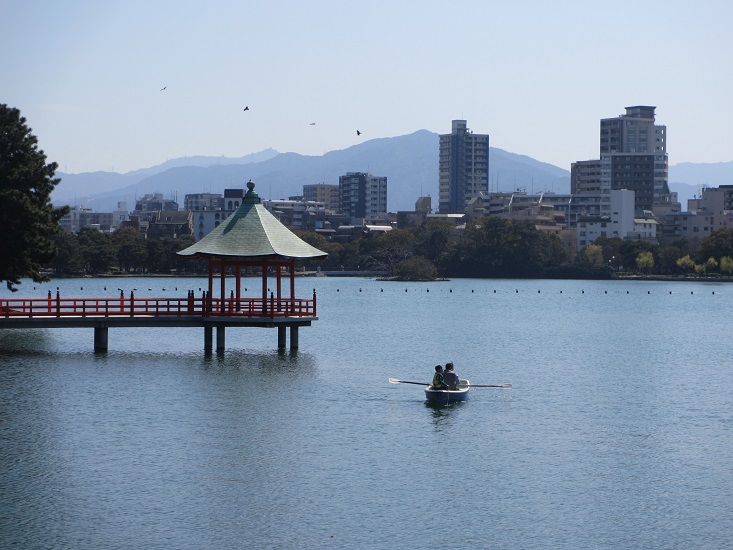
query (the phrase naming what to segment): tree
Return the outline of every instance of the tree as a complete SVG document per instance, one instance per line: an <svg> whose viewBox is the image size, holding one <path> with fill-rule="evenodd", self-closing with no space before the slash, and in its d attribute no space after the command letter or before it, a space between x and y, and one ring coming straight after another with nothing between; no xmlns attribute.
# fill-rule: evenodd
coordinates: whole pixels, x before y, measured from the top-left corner
<svg viewBox="0 0 733 550"><path fill-rule="evenodd" d="M60 180L54 177L57 163L46 164L46 157L43 151L38 149L37 140L18 109L0 103L0 225L3 229L3 236L0 240L0 280L6 281L7 288L14 292L22 277L29 277L38 282L48 281L48 276L41 273L41 268L52 260L56 252L55 238L60 231L59 221L68 211L68 207L54 208L50 200L51 193Z"/></svg>
<svg viewBox="0 0 733 550"><path fill-rule="evenodd" d="M676 263L678 268L684 273L688 273L696 270L696 265L689 255L687 255L678 259Z"/></svg>
<svg viewBox="0 0 733 550"><path fill-rule="evenodd" d="M136 229L128 226L118 229L112 236L112 242L114 243L117 253L117 258L120 269L130 272L135 272L147 265L148 257L148 252L144 241Z"/></svg>
<svg viewBox="0 0 733 550"><path fill-rule="evenodd" d="M114 261L114 248L108 235L90 227L86 227L81 229L78 235L78 241L85 268L85 271L92 273L104 273L109 271Z"/></svg>
<svg viewBox="0 0 733 550"><path fill-rule="evenodd" d="M78 237L74 234L61 231L55 238L57 252L55 256L48 265L55 271L56 275L60 275L72 273L82 273L85 269L85 263L82 255Z"/></svg>
<svg viewBox="0 0 733 550"><path fill-rule="evenodd" d="M723 256L720 260L720 269L721 273L725 273L729 274L733 272L733 259L729 256Z"/></svg>
<svg viewBox="0 0 733 550"><path fill-rule="evenodd" d="M643 252L639 253L636 259L636 264L639 269L643 271L651 271L654 267L654 258L652 252L648 251Z"/></svg>
<svg viewBox="0 0 733 550"><path fill-rule="evenodd" d="M702 241L699 254L699 258L703 261L708 257L720 258L724 256L733 256L733 228L722 228L715 231L709 236Z"/></svg>
<svg viewBox="0 0 733 550"><path fill-rule="evenodd" d="M437 275L437 270L430 260L421 256L413 256L400 264L395 270L395 274L400 280L417 281L432 281L436 279Z"/></svg>

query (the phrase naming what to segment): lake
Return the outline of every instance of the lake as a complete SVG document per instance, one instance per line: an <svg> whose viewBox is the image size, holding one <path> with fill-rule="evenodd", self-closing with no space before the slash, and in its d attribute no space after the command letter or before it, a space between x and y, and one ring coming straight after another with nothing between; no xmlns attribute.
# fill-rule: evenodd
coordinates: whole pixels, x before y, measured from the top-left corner
<svg viewBox="0 0 733 550"><path fill-rule="evenodd" d="M97 549L344 548L730 548L733 529L733 375L729 328L733 302L733 285L695 282L457 280L429 283L397 283L358 278L304 277L296 279L297 296L308 297L316 288L319 320L299 331L300 350L277 352L277 330L256 328L228 329L225 353L204 354L202 329L109 329L109 353L94 355L92 329L0 330L0 543L1 547ZM16 297L43 297L57 286L64 297L128 296L182 296L205 287L205 279L141 278L59 279L45 285L25 281ZM426 405L422 386L389 384L388 377L429 382L435 365L454 361L458 375L478 384L512 383L514 389L473 388L468 401L441 408ZM259 279L245 279L242 286L258 289Z"/></svg>

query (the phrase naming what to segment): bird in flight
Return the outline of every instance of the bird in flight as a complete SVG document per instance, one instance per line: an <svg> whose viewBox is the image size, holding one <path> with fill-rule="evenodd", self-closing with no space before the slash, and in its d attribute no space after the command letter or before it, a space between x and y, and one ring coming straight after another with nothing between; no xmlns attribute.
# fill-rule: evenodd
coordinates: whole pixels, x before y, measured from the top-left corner
<svg viewBox="0 0 733 550"><path fill-rule="evenodd" d="M362 135L360 134L362 133L358 130L356 130L357 137L358 136Z"/></svg>
<svg viewBox="0 0 733 550"><path fill-rule="evenodd" d="M166 90L167 86L164 86L164 87L159 90L162 91Z"/></svg>
<svg viewBox="0 0 733 550"><path fill-rule="evenodd" d="M311 123L310 124L310 125L314 125L317 123L313 122Z"/></svg>
<svg viewBox="0 0 733 550"><path fill-rule="evenodd" d="M249 109L249 107L247 106L242 110L244 111L248 111Z"/></svg>

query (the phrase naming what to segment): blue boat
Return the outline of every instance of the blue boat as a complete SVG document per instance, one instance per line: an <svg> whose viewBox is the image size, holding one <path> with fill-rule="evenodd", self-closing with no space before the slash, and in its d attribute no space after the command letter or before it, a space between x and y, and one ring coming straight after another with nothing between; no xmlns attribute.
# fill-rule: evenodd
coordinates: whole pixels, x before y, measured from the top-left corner
<svg viewBox="0 0 733 550"><path fill-rule="evenodd" d="M424 389L427 401L432 404L445 405L456 402L465 401L467 400L470 387L470 382L464 379L460 379L456 390L451 390L435 389L430 385Z"/></svg>

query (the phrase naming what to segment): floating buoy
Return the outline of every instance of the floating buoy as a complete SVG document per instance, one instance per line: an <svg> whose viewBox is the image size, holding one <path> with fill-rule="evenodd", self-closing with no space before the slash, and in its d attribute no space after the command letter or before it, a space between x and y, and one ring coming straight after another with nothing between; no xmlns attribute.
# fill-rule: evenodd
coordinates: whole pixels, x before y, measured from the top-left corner
<svg viewBox="0 0 733 550"><path fill-rule="evenodd" d="M629 294L629 292L627 289L626 294Z"/></svg>
<svg viewBox="0 0 733 550"><path fill-rule="evenodd" d="M339 289L337 289L337 292L339 292Z"/></svg>
<svg viewBox="0 0 733 550"><path fill-rule="evenodd" d="M450 289L449 292L452 293L452 289Z"/></svg>
<svg viewBox="0 0 733 550"><path fill-rule="evenodd" d="M692 292L691 290L691 295L694 294L693 290Z"/></svg>
<svg viewBox="0 0 733 550"><path fill-rule="evenodd" d="M538 290L538 294L539 293L542 291Z"/></svg>
<svg viewBox="0 0 733 550"><path fill-rule="evenodd" d="M360 287L359 292L362 292L362 290Z"/></svg>
<svg viewBox="0 0 733 550"><path fill-rule="evenodd" d="M604 294L607 294L607 291L604 291Z"/></svg>
<svg viewBox="0 0 733 550"><path fill-rule="evenodd" d="M472 288L471 292L474 293L474 291Z"/></svg>
<svg viewBox="0 0 733 550"><path fill-rule="evenodd" d="M515 289L515 293L518 293L518 289Z"/></svg>
<svg viewBox="0 0 733 550"><path fill-rule="evenodd" d="M428 289L426 289L426 291L428 294L430 290Z"/></svg>
<svg viewBox="0 0 733 550"><path fill-rule="evenodd" d="M383 287L381 290L380 288L380 292L383 292Z"/></svg>
<svg viewBox="0 0 733 550"><path fill-rule="evenodd" d="M650 294L650 291L648 291L648 294Z"/></svg>
<svg viewBox="0 0 733 550"><path fill-rule="evenodd" d="M672 291L669 291L670 296L672 293Z"/></svg>
<svg viewBox="0 0 733 550"><path fill-rule="evenodd" d="M493 293L496 293L496 290L493 290Z"/></svg>
<svg viewBox="0 0 733 550"><path fill-rule="evenodd" d="M563 292L561 289L560 293L562 294Z"/></svg>
<svg viewBox="0 0 733 550"><path fill-rule="evenodd" d="M582 290L582 294L584 294L584 290Z"/></svg>
<svg viewBox="0 0 733 550"><path fill-rule="evenodd" d="M408 290L406 287L405 292L408 292Z"/></svg>

